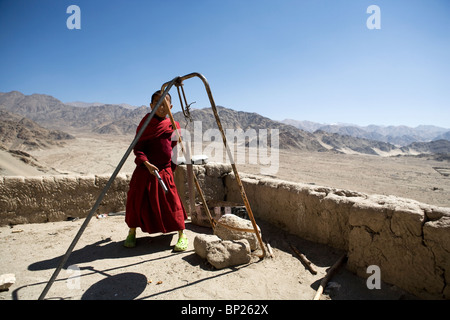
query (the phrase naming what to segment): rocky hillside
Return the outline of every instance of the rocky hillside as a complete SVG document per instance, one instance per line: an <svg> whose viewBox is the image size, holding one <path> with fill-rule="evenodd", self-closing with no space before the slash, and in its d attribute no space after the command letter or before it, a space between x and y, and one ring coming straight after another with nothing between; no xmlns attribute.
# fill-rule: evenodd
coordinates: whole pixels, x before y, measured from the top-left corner
<svg viewBox="0 0 450 320"><path fill-rule="evenodd" d="M401 149L407 152L413 150L422 153L429 153L442 154L449 153L450 147L450 140L441 139L440 140L436 140L429 142L416 142L412 143L406 147L404 147Z"/></svg>
<svg viewBox="0 0 450 320"><path fill-rule="evenodd" d="M0 106L10 112L21 115L36 122L42 126L47 128L64 130L77 129L81 129L89 131L96 130L101 130L102 127L115 121L125 118L139 118L146 114L145 108L131 110L118 105L95 105L88 107L76 107L65 104L52 96L39 94L25 95L16 91L5 93L0 93Z"/></svg>
<svg viewBox="0 0 450 320"><path fill-rule="evenodd" d="M17 115L0 108L0 146L7 150L29 150L48 147L63 144L65 140L73 139L73 136L65 132L58 130L49 130L37 124L37 123L22 116Z"/></svg>

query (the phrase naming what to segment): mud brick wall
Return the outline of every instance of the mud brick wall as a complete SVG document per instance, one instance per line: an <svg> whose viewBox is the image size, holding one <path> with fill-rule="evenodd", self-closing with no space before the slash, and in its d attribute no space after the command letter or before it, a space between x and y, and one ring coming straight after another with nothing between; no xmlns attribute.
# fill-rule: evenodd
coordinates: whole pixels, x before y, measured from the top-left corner
<svg viewBox="0 0 450 320"><path fill-rule="evenodd" d="M81 176L62 175L58 176L35 176L31 177L13 176L0 177L0 225L31 223L38 223L64 220L77 217L82 218L87 216L109 179L111 175L97 175ZM126 195L130 176L125 174L118 174L99 207L97 213L114 212L124 210L126 201Z"/></svg>
<svg viewBox="0 0 450 320"><path fill-rule="evenodd" d="M213 200L222 201L226 200L227 192L225 184L225 178L232 170L231 165L223 164L210 163L205 165L193 165L193 174L196 176L202 191L207 201L208 200ZM189 207L189 189L187 181L188 177L186 165L180 165L174 173L175 182L183 203L187 212ZM193 182L192 187L195 193L195 202L197 203L201 202L201 198L194 183Z"/></svg>
<svg viewBox="0 0 450 320"><path fill-rule="evenodd" d="M371 265L376 265L380 268L381 278L384 282L393 284L421 298L428 299L450 299L450 208L436 207L408 199L393 196L371 195L345 190L289 182L256 176L240 174L248 198L256 217L272 223L293 234L305 239L345 250L348 257L347 268L361 277L368 277L367 268ZM236 201L241 197L232 173L226 177L227 196L230 201Z"/></svg>

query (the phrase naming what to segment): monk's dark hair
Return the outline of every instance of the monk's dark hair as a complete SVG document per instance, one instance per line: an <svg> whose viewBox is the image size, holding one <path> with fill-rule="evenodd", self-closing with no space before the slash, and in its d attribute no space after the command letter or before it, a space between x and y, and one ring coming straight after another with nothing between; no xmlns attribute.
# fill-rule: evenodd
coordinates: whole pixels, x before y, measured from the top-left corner
<svg viewBox="0 0 450 320"><path fill-rule="evenodd" d="M160 90L159 90L155 92L154 92L151 98L151 103L157 102L154 100L158 100L156 99L159 98L161 95L162 94ZM171 97L170 93L167 93L167 97L168 95L171 102Z"/></svg>

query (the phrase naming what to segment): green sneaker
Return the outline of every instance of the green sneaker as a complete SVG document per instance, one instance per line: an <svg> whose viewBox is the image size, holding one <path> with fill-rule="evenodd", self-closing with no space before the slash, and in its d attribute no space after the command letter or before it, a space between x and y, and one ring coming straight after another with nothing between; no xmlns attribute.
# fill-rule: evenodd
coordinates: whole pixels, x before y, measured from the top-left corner
<svg viewBox="0 0 450 320"><path fill-rule="evenodd" d="M178 240L178 241L173 250L178 252L187 250L188 246L188 240L186 236L181 236Z"/></svg>
<svg viewBox="0 0 450 320"><path fill-rule="evenodd" d="M136 235L134 232L133 234L129 234L126 239L123 245L128 248L132 248L136 246Z"/></svg>

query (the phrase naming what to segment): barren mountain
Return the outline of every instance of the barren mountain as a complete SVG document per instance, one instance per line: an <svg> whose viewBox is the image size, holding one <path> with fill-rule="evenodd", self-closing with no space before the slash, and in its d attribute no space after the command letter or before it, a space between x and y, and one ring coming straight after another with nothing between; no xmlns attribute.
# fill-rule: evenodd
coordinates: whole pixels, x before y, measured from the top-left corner
<svg viewBox="0 0 450 320"><path fill-rule="evenodd" d="M0 106L13 113L19 114L28 118L47 128L68 130L69 129L82 129L91 130L100 126L105 125L124 117L135 110L126 109L118 105L96 105L84 108L76 107L65 104L51 96L39 94L25 95L16 91L5 93L0 93Z"/></svg>
<svg viewBox="0 0 450 320"><path fill-rule="evenodd" d="M300 121L289 119L282 120L282 122L310 132L314 132L317 130L360 138L385 142L400 146L406 146L414 142L427 142L432 140L445 139L450 136L445 136L445 133L450 131L449 129L428 125L421 125L414 128L406 126L379 126L375 125L363 126L359 126L351 124L323 124L307 121Z"/></svg>
<svg viewBox="0 0 450 320"><path fill-rule="evenodd" d="M450 141L450 130L434 138L433 140L440 140L442 139Z"/></svg>
<svg viewBox="0 0 450 320"><path fill-rule="evenodd" d="M217 109L222 127L227 133L227 129L231 134L239 135L238 130L243 130L242 135L247 137L255 135L257 138L261 138L263 133L261 130L267 130L267 141L270 146L271 138L270 134L275 130L278 130L279 136L279 147L283 149L296 149L308 151L328 151L317 140L313 134L279 122L269 119L258 114L232 110L218 105ZM185 127L186 123L189 125L185 128L193 135L194 131L194 122L197 121L201 122L202 131L204 135L207 129L218 129L214 115L211 108L195 109L191 111L191 115L193 122L187 122L182 113L178 112L174 114L174 118L180 123L181 127ZM206 135L204 138L209 139ZM247 144L251 144L249 140Z"/></svg>
<svg viewBox="0 0 450 320"><path fill-rule="evenodd" d="M246 145L251 145L255 138L257 143L266 141L260 134L267 130L267 143L271 144L271 130L278 130L279 136L279 147L283 149L293 149L306 151L356 153L377 155L431 153L438 151L442 153L450 153L450 148L441 142L437 148L436 143L432 145L428 142L421 144L410 144L418 139L429 141L436 136L445 134L447 129L431 126L421 126L414 128L410 128L403 126L392 126L388 127L372 126L362 127L350 125L328 126L321 124L321 130L317 130L318 124L311 122L297 122L293 120L281 122L272 120L255 113L237 111L223 107L217 107L222 126L226 130L231 130L231 134L244 136ZM150 109L144 106L132 109L123 107L119 105L86 105L82 107L77 107L65 104L51 96L38 94L26 95L16 91L5 93L0 93L0 106L9 111L31 119L43 127L71 132L71 130L104 134L127 135L135 135L138 123ZM211 108L190 110L193 122L187 121L181 112L174 113L175 119L180 122L182 128L187 128L193 137L194 131L194 122L201 126L201 132L203 139L212 139L211 135L217 127ZM398 147L388 142L394 138L408 146L403 148ZM304 126L305 130L299 129L298 126Z"/></svg>
<svg viewBox="0 0 450 320"><path fill-rule="evenodd" d="M341 153L354 153L374 155L383 155L414 154L423 152L428 153L433 153L436 148L426 148L427 143L421 144L418 150L413 146L409 148L400 148L390 143L368 138L354 137L350 127L347 127L348 131L343 130L341 133L332 133L321 130L317 130L313 133L302 130L290 125L269 119L256 113L252 113L237 111L222 107L217 107L221 123L224 129L241 129L246 132L251 129L257 130L266 129L279 129L279 147L282 149L292 149L321 152L329 151ZM191 111L192 121L201 121L202 129L203 134L208 129L217 128L211 107L206 109L195 109ZM187 128L192 134L194 129L193 123L185 122L182 112L174 113L174 118L179 121L182 127L187 123ZM445 145L438 150L442 153L450 153L450 150ZM308 124L313 128L313 123Z"/></svg>
<svg viewBox="0 0 450 320"><path fill-rule="evenodd" d="M21 116L9 112L0 108L0 144L4 149L17 150L30 150L40 148L46 148L50 146L62 145L64 140L73 139L73 136L60 130L49 130L42 127L33 121Z"/></svg>
<svg viewBox="0 0 450 320"><path fill-rule="evenodd" d="M89 103L78 101L74 101L72 102L65 102L66 105L84 108L92 106L98 106L105 105L105 103L97 102ZM133 106L129 104L125 103L119 103L121 104L116 104L127 109L133 109L138 108L137 106Z"/></svg>
<svg viewBox="0 0 450 320"><path fill-rule="evenodd" d="M354 136L326 132L321 130L317 130L314 135L322 144L328 148L338 152L347 153L352 152L365 154L378 155L381 153L389 153L393 151L398 151L401 153L398 148L391 144L379 141L353 137Z"/></svg>

